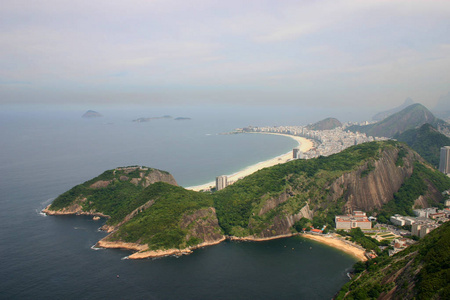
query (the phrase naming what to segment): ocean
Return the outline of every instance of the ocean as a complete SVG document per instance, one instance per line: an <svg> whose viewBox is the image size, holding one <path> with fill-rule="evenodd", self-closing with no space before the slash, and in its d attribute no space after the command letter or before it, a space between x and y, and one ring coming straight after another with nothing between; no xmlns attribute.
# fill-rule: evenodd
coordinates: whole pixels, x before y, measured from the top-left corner
<svg viewBox="0 0 450 300"><path fill-rule="evenodd" d="M98 109L105 117L93 119L81 119L84 110L77 108L50 108L44 109L10 108L0 110L0 139L2 145L0 155L0 244L1 265L0 298L5 299L90 299L98 298L129 299L330 299L347 280L346 273L356 261L353 257L332 248L298 237L257 243L245 242L228 242L198 250L187 256L134 261L125 259L131 252L111 249L92 249L92 246L106 234L98 230L105 220L93 221L91 217L75 216L45 216L39 212L61 193L110 169L121 166L142 165L165 170L173 174L179 185L186 187L213 181L215 176L234 173L252 164L286 153L296 145L296 141L280 136L250 134L222 135L238 127L254 126L302 125L316 121L322 115L299 109L264 107L258 109L242 107L192 107L186 108L164 107L122 107ZM131 122L139 117L160 117L165 115L191 118L191 120L155 119L145 123Z"/></svg>

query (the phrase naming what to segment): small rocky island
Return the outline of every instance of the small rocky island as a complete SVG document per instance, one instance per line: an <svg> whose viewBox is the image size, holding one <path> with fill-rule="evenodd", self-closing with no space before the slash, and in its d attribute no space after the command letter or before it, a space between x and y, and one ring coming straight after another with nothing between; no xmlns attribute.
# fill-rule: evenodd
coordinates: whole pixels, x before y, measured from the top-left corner
<svg viewBox="0 0 450 300"><path fill-rule="evenodd" d="M90 110L86 111L82 116L82 118L94 118L103 117L103 115L96 111Z"/></svg>

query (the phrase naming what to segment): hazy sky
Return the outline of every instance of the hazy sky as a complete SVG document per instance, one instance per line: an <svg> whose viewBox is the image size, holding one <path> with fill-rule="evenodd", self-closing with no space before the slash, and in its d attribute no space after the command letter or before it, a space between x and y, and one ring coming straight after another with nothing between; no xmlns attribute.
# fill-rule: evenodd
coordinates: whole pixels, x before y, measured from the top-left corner
<svg viewBox="0 0 450 300"><path fill-rule="evenodd" d="M387 108L399 105L408 96L432 109L439 97L450 92L450 1L335 0L327 1L277 1L129 0L125 1L109 0L70 1L58 0L3 0L0 9L0 103L98 104L103 103L183 104L216 103L245 104L274 104L351 107L368 106Z"/></svg>

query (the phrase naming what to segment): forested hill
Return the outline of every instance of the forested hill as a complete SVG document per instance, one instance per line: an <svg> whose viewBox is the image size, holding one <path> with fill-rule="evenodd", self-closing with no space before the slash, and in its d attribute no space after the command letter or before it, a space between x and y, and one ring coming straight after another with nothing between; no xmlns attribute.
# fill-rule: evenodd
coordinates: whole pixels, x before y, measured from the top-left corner
<svg viewBox="0 0 450 300"><path fill-rule="evenodd" d="M437 128L442 127L448 128L448 124L442 120L435 117L427 108L422 105L417 103L409 106L399 112L392 115L381 121L371 124L362 126L356 125L350 127L347 129L354 132L359 131L357 132L365 133L370 136L383 137L392 137L397 134L399 134L407 130L418 128L424 124L428 123Z"/></svg>
<svg viewBox="0 0 450 300"><path fill-rule="evenodd" d="M356 274L354 276L352 281L343 286L336 299L450 299L450 222L447 222L427 235L417 243L411 246L391 257L385 256L381 257L365 262L358 263L355 267Z"/></svg>
<svg viewBox="0 0 450 300"><path fill-rule="evenodd" d="M325 119L320 121L313 124L307 126L308 129L311 130L331 130L337 127L341 127L342 125L342 123L338 120L335 118L327 118Z"/></svg>
<svg viewBox="0 0 450 300"><path fill-rule="evenodd" d="M352 147L334 155L307 160L295 160L288 163L261 170L218 192L213 195L219 221L226 234L237 236L270 237L292 233L292 226L302 218L313 219L314 224L334 226L334 216L349 210L360 210L382 214L385 219L398 212L410 214L418 198L422 201L420 205L427 207L443 200L443 196L439 193L450 188L450 179L426 164L420 156L404 144L392 141L365 143Z"/></svg>
<svg viewBox="0 0 450 300"><path fill-rule="evenodd" d="M450 146L450 138L439 132L439 131L429 124L423 124L420 128L416 129L411 129L404 132L393 137L399 141L407 143L409 146L417 152L426 160L431 164L436 167L438 167L440 158L440 148L446 146Z"/></svg>
<svg viewBox="0 0 450 300"><path fill-rule="evenodd" d="M292 234L303 217L316 226L327 224L334 228L334 216L350 210L362 210L386 218L395 213L411 213L415 204L427 207L443 201L442 191L450 188L450 179L430 166L415 152L405 144L393 141L361 143L334 155L306 160L297 160L263 169L213 194L190 191L176 185L172 175L164 171L142 167L126 167L107 171L95 178L77 186L59 196L44 212L48 214L81 214L105 216L109 219L103 229L113 233L101 241L114 244L114 247L123 247L124 243L142 251L195 248L200 245L217 243L224 239L224 235L249 238L268 238Z"/></svg>

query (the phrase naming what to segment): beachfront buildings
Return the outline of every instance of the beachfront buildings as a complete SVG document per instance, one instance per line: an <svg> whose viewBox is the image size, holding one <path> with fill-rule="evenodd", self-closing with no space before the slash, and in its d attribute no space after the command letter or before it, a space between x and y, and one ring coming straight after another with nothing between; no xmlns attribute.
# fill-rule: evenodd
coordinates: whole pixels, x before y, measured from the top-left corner
<svg viewBox="0 0 450 300"><path fill-rule="evenodd" d="M235 132L250 132L273 133L277 133L303 137L314 141L314 147L306 152L297 151L295 148L293 151L293 158L308 159L321 156L328 156L339 152L351 146L376 140L385 140L386 138L373 137L368 136L364 133L356 133L346 130L342 126L331 130L311 130L306 126L292 126L260 127L248 126L250 127L236 129Z"/></svg>
<svg viewBox="0 0 450 300"><path fill-rule="evenodd" d="M224 189L228 184L227 177L226 175L223 175L216 177L216 190L218 191Z"/></svg>
<svg viewBox="0 0 450 300"><path fill-rule="evenodd" d="M450 175L450 146L445 146L440 149L440 156L439 171L445 174Z"/></svg>
<svg viewBox="0 0 450 300"><path fill-rule="evenodd" d="M372 228L372 224L369 220L364 212L360 211L355 211L351 214L338 216L335 216L336 229L350 229L358 227L362 229L370 229Z"/></svg>

